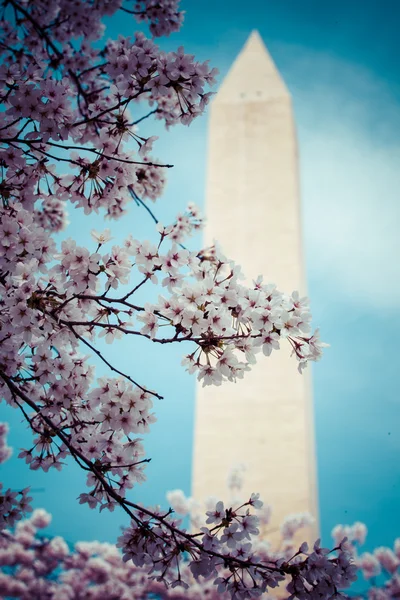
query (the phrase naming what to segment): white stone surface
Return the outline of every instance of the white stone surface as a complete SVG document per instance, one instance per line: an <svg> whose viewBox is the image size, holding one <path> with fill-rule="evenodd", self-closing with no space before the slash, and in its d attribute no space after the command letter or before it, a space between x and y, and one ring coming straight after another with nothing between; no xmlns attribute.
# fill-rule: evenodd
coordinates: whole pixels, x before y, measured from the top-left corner
<svg viewBox="0 0 400 600"><path fill-rule="evenodd" d="M217 238L225 254L238 262L249 280L263 273L265 282L275 282L283 292L305 291L302 250L297 145L290 95L258 33L253 32L222 84L210 108L209 129L205 244L209 245ZM192 494L199 500L211 495L227 500L227 474L231 467L239 463L247 463L245 493L259 492L262 499L272 505L274 514L271 530L275 528L287 514L310 511L316 517L316 526L308 535L315 540L318 531L313 414L309 374L299 375L295 358L289 356L289 346L266 358L260 356L258 364L238 383L197 389Z"/></svg>

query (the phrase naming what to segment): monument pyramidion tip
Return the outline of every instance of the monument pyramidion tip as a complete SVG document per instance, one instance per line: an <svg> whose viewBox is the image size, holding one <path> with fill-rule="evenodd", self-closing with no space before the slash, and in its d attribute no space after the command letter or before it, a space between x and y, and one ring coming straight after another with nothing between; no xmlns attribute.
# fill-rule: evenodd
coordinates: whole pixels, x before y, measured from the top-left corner
<svg viewBox="0 0 400 600"><path fill-rule="evenodd" d="M289 97L289 92L274 62L257 30L253 30L222 83L215 98L213 103L262 102L274 98Z"/></svg>

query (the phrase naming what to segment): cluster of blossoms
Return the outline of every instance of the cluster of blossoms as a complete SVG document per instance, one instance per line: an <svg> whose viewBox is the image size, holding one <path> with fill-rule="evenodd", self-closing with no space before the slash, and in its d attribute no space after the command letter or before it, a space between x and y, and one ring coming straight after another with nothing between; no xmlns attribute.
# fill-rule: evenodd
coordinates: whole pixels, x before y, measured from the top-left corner
<svg viewBox="0 0 400 600"><path fill-rule="evenodd" d="M179 10L179 4L178 0L141 0L135 4L135 12L137 21L141 21L148 22L150 31L154 37L167 36L171 33L179 30L183 22L183 12Z"/></svg>
<svg viewBox="0 0 400 600"><path fill-rule="evenodd" d="M308 360L319 359L323 345L311 330L307 300L296 293L286 295L259 279L245 285L239 267L225 257L218 247L192 253L182 243L203 224L194 205L167 227L158 223L158 244L129 237L120 245L111 245L111 232L93 232L92 248L79 246L70 238L58 246L53 234L67 225L66 203L87 214L101 210L112 220L124 214L129 201L145 208L155 218L147 204L162 195L167 165L159 165L149 157L156 136L140 136L139 124L152 115L169 126L179 123L188 124L206 107L216 71L180 49L165 53L141 33L96 45L104 31L101 18L121 9L148 23L153 36L177 30L183 18L175 0L142 0L131 9L119 0L4 1L1 21L0 112L0 397L21 412L33 434L32 445L19 453L32 469L61 469L65 458L72 457L87 473L88 492L80 494L80 502L99 509L121 506L132 521L119 542L125 557L169 585L184 585L183 569L194 578L204 577L219 591L238 599L258 596L289 576L297 598L313 589L317 599L322 600L352 579L352 567L340 544L331 558L317 543L310 553L304 545L292 560L276 559L272 564L267 555L256 554L251 543L258 533L258 517L252 513L260 504L256 494L236 508L215 507L213 526L192 535L171 515L136 505L128 500L126 492L145 477L142 437L154 420L153 401L161 396L121 370L102 353L102 343L129 335L148 338L161 344L183 343L188 346L183 363L207 385L237 380L250 369L260 349L267 356L283 342L290 344L302 370ZM44 573L65 559L65 544L35 544L36 518L21 527L27 565L32 556L31 545L44 554L50 548L49 564L43 564ZM29 507L28 493L8 490L1 496L0 517L3 526L12 526ZM153 284L165 288L157 303L139 303L137 292ZM109 374L99 378L88 358L95 353ZM146 103L151 111L135 117ZM286 528L291 531L302 524L301 520ZM40 560L32 568L40 575Z"/></svg>
<svg viewBox="0 0 400 600"><path fill-rule="evenodd" d="M250 288L239 283L240 270L217 251L197 254L177 245L177 241L198 228L201 221L193 205L170 227L159 226L160 238L158 246L128 237L122 246L112 246L107 253L102 250L111 241L109 232L91 234L97 243L92 252L69 239L63 242L59 253L48 233L20 203L14 203L0 211L2 231L0 266L5 278L2 293L0 364L2 395L11 405L22 408L25 402L34 411L33 415L25 415L35 435L32 447L21 453L32 469L62 468L62 460L70 453L80 458L81 453L119 496L143 478L144 450L137 434L145 433L155 418L152 412L152 397L160 397L117 369L101 353L96 344L103 337L108 344L120 336L133 335L144 336L162 344L184 342L195 346L195 350L183 360L191 371L198 370L198 377L205 385L243 377L261 347L267 356L281 339L289 340L301 364L308 359L318 358L320 351L317 335L306 335L310 317L303 299L294 294L288 298L271 286L263 286L260 279ZM141 306L131 303L134 295L146 282L159 283L169 292L157 304ZM80 497L94 507L99 503L112 507L115 503L101 482L94 483L92 473L87 479L92 491ZM119 376L102 378L95 383L94 367L79 352L79 346L88 348ZM128 284L131 277L136 277L136 284L116 298L114 291ZM156 337L160 324L166 325L165 334L171 329L170 337Z"/></svg>
<svg viewBox="0 0 400 600"><path fill-rule="evenodd" d="M207 511L205 524L196 535L187 533L172 516L172 509L166 514L162 514L159 508L138 510L131 525L120 538L116 547L109 544L77 542L72 549L61 537L47 538L37 533L49 525L51 516L41 509L35 510L30 518L18 522L14 529L6 528L0 537L0 595L28 600L34 597L43 597L56 600L124 600L145 600L153 595L162 599L188 600L241 598L270 597L267 590L291 579L287 587L289 594L301 598L342 597L338 589L348 586L354 579L355 567L351 565L349 553L344 550L345 539L332 552L321 548L317 541L310 553L305 542L297 551L290 533L285 539L283 527L281 546L273 550L266 540L258 540L260 521L268 521L258 494L252 494L251 498L236 508L225 508L221 501ZM177 510L186 514L190 499L186 499L180 490L167 495ZM123 555L116 549L122 547ZM165 586L166 578L171 585ZM152 567L149 578L148 567Z"/></svg>
<svg viewBox="0 0 400 600"><path fill-rule="evenodd" d="M123 546L125 558L114 545L96 542L77 542L72 548L60 537L47 538L40 532L50 524L51 516L42 509L35 510L29 519L20 522L12 529L4 530L0 538L0 595L28 600L34 597L44 597L50 600L146 600L150 597L175 600L228 600L232 597L237 598L260 597L266 600L273 597L268 591L254 587L254 583L268 579L268 588L277 584L288 585L288 596L297 598L344 597L339 589L350 584L355 578L355 572L358 567L367 580L372 577L364 554L358 560L356 546L365 542L366 526L357 522L351 527L338 525L332 532L335 542L335 549L332 553L316 544L310 552L305 543L298 549L293 541L293 528L285 526L295 518L287 519L281 528L281 536L273 548L268 539L268 530L258 536L258 528L269 523L269 517L256 494L236 509L224 507L221 502L206 501L207 511L203 517L200 504L184 495L182 491L176 490L168 494L168 500L176 512L190 517L192 525L201 519L205 521L199 535L179 537L184 531L176 532L177 553L186 553L188 559L178 563L174 554L169 559L175 566L169 564L166 546L161 554L160 565L150 578L146 569L147 553L140 553L138 546L134 547L130 529L122 537L119 544ZM386 579L379 587L373 583L361 597L371 600L395 600L399 591L399 540L396 540L394 552L387 548L378 548L370 555L386 574ZM160 531L152 526L149 518L146 533L141 541L141 550L146 543L160 547L159 538ZM163 568L176 578L167 588L158 574ZM231 475L231 491L238 492L237 482L240 478L237 472ZM213 567L208 562L200 547L211 547ZM328 597L325 589L330 573L333 577ZM223 536L227 538L224 550L218 557ZM245 562L253 562L251 571L243 568ZM134 556L134 563L123 559ZM248 574L250 585L244 590ZM304 523L304 514L296 520ZM173 528L176 523L172 519L168 522ZM288 572L293 581L288 583Z"/></svg>
<svg viewBox="0 0 400 600"><path fill-rule="evenodd" d="M400 538L396 539L394 543L393 549L388 547L378 547L371 552L364 552L360 553L360 548L366 542L367 530L365 524L357 522L350 526L337 525L332 532L332 536L335 541L346 538L345 546L347 551L352 557L353 562L362 574L364 579L370 584L368 591L368 600L387 600L399 597L400 593Z"/></svg>
<svg viewBox="0 0 400 600"><path fill-rule="evenodd" d="M13 530L5 530L0 538L0 596L25 600L41 597L53 600L146 600L151 597L174 600L229 600L231 596L227 591L218 591L212 580L199 577L196 581L186 563L181 564L181 577L190 583L186 589L182 585L167 588L155 579L149 578L145 569L123 561L122 556L114 545L96 542L77 542L72 548L60 537L45 537L41 531L50 523L50 515L43 510L37 509L32 514L30 518L19 522ZM386 572L385 577L379 586L370 583L364 593L352 596L369 600L395 600L399 593L399 539L395 544L397 567L391 566L389 570L386 565L380 563L380 568ZM376 549L371 556L376 557L382 555L382 549ZM265 592L261 597L266 600L273 597ZM352 528L366 527L356 523ZM293 561L293 566L301 562Z"/></svg>
<svg viewBox="0 0 400 600"><path fill-rule="evenodd" d="M196 534L190 534L183 529L181 521L168 514L158 514L156 519L145 510L141 513L140 524L135 517L119 539L116 547L122 548L124 561L132 561L135 566L148 569L151 577L160 582L167 582L172 589L178 587L189 590L194 579L201 586L206 582L213 585L220 597L232 598L238 600L261 597L281 584L285 585L289 598L321 598L344 597L338 590L350 587L356 576L356 568L352 563L351 556L340 544L332 550L322 548L318 539L310 551L305 541L293 554L288 551L289 546L282 552L271 552L267 545L257 542L260 520L253 510L263 508L258 494L252 494L249 500L239 506L226 508L220 500L207 514L206 525ZM181 555L188 560L182 566Z"/></svg>
<svg viewBox="0 0 400 600"><path fill-rule="evenodd" d="M210 97L205 88L214 83L216 70L184 53L181 48L176 52L165 53L150 39L138 32L133 39L120 37L117 41L109 41L103 48L95 49L89 43L103 34L102 16L111 14L120 7L121 2L60 0L53 2L20 3L13 1L4 3L5 10L0 29L3 41L0 74L0 97L5 109L1 117L0 156L3 179L0 189L2 202L19 201L26 209L43 212L43 224L58 230L64 224L63 207L68 200L84 208L86 213L103 208L109 217L117 217L124 213L126 205L133 195L154 200L162 194L166 171L147 157L156 136L142 137L138 132L138 123L153 113L169 126L180 122L189 123L202 112ZM173 31L182 19L175 0L139 2L138 18L149 21L159 33ZM140 104L152 107L151 112L135 120L129 113ZM69 174L65 175L54 167L68 164ZM135 157L127 144L135 141L138 153ZM91 19L86 18L90 9Z"/></svg>
<svg viewBox="0 0 400 600"><path fill-rule="evenodd" d="M287 558L296 553L296 542L295 537L300 530L307 531L314 522L314 518L308 513L300 513L287 516L278 529L275 524L270 523L274 509L271 505L261 502L258 494L253 494L249 501L257 521L257 526L260 530L259 535L263 548L268 548L269 553L282 558L283 554ZM226 514L222 503L213 497L207 498L202 504L192 497L186 497L182 490L177 489L167 492L167 500L175 513L188 518L192 529L199 529L214 521L217 516ZM246 468L242 463L232 468L228 475L227 482L229 505L244 505L244 483ZM345 535L336 540L338 546ZM277 541L272 538L277 534Z"/></svg>

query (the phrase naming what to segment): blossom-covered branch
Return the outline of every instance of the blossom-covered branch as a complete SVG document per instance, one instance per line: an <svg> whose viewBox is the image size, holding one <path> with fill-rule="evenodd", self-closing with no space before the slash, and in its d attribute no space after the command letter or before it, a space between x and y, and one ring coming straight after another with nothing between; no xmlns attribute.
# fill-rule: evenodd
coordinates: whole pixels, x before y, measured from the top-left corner
<svg viewBox="0 0 400 600"><path fill-rule="evenodd" d="M162 226L146 204L162 195L168 163L150 157L157 136L144 136L138 126L152 116L169 127L180 123L187 125L202 113L209 100L217 71L180 48L175 52L164 52L142 33L99 44L105 29L101 19L122 8L149 25L153 37L178 30L183 18L176 0L142 0L132 7L120 0L2 1L1 27L0 99L3 105L0 120L0 392L7 403L21 412L33 434L32 445L19 453L32 469L61 469L68 455L87 473L88 492L80 494L80 502L111 511L118 505L130 516L131 524L119 542L126 556L167 584L185 585L181 568L187 558L193 576L213 577L220 592L227 591L235 598L255 597L290 575L296 596L300 597L308 576L317 598L327 597L352 576L346 553L331 557L317 545L309 554L303 546L295 570L291 562L265 562L251 551L243 558L232 543L258 533L251 498L237 509L230 507L213 530L189 534L173 516L130 503L126 493L144 478L145 455L141 437L155 420L153 401L162 397L132 373L125 373L101 347L129 334L165 345L182 344L184 366L206 385L220 385L242 378L262 351L267 357L283 343L290 345L301 369L311 360L319 359L323 347L316 332L311 332L308 301L294 292L287 295L259 278L247 285L239 268L216 247L194 251L186 248L186 238L202 226L202 220L193 204L170 225ZM86 248L71 239L63 241L60 249L55 234L67 225L67 205L88 214L101 211L110 219L122 217L131 201L145 207L157 225L158 241L154 243L130 236L119 244L111 244L111 232L94 232ZM26 489L17 498L8 491L0 507L3 526L11 526L29 505ZM143 292L160 283L164 291L155 303L138 301ZM98 378L89 359L94 353L102 363L107 373ZM311 570L315 561L323 563L326 575ZM228 567L230 576L219 575Z"/></svg>
<svg viewBox="0 0 400 600"><path fill-rule="evenodd" d="M27 598L40 590L51 598L84 598L90 588L91 597L101 599L111 589L111 598L117 598L116 594L126 590L135 598L145 599L148 593L157 593L163 598L195 598L197 591L203 589L212 597L231 598L259 597L270 587L275 587L287 577L291 580L287 588L299 597L309 597L310 589L315 592L315 597L341 597L338 588L347 586L354 578L355 569L351 564L341 542L333 551L320 548L318 541L310 553L306 543L292 556L290 540L296 527L300 527L305 521L290 519L281 530L289 544L281 552L270 552L267 547L257 543L259 517L250 512L262 510L262 503L256 493L247 501L235 508L224 509L221 502L206 513L206 524L211 528L201 527L199 534L190 534L180 527L181 522L171 517L172 509L165 515L158 508L151 510L125 502L136 509L134 513L126 507L133 517L131 527L126 529L116 545L123 548L123 558L111 545L78 543L72 553L62 538L35 538L37 530L47 526L51 517L44 511L37 509L29 520L18 523L15 530L4 530L0 536L0 565L8 567L8 572L0 576L0 592L9 596ZM182 499L176 493L168 495L178 512L182 512ZM262 511L264 522L268 511ZM159 585L169 581L170 587ZM186 554L191 560L181 560ZM212 586L210 582L218 575ZM80 570L84 572L77 577Z"/></svg>

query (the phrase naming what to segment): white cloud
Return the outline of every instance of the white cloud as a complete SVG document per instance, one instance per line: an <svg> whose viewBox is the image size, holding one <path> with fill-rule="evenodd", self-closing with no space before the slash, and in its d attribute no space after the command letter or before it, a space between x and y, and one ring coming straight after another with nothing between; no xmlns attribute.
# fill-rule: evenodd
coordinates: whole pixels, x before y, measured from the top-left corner
<svg viewBox="0 0 400 600"><path fill-rule="evenodd" d="M305 243L310 277L336 294L367 308L381 304L386 310L400 306L400 141L399 137L400 107L393 99L386 85L361 69L322 55L303 55L291 66L292 80L300 142Z"/></svg>

